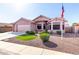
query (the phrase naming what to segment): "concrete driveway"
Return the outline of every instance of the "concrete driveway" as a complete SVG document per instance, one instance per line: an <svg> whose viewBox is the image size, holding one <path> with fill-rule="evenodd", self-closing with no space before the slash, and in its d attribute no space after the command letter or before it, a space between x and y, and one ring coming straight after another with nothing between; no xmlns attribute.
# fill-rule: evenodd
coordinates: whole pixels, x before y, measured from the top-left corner
<svg viewBox="0 0 79 59"><path fill-rule="evenodd" d="M24 34L24 32L6 32L4 33L0 33L0 40L1 40L13 37Z"/></svg>

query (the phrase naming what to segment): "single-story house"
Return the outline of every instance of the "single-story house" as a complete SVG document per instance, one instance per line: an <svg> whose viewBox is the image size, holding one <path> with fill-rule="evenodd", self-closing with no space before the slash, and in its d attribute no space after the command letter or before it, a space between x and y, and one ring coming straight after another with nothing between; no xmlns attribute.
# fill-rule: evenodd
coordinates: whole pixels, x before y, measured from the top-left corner
<svg viewBox="0 0 79 59"><path fill-rule="evenodd" d="M68 21L63 18L59 17L53 18L51 18L41 15L32 20L27 19L23 18L21 18L17 21L14 23L13 24L13 31L18 32L32 31L45 31L43 30L48 29L49 31L53 31L54 32L62 30L64 33L65 31L65 29L68 25Z"/></svg>

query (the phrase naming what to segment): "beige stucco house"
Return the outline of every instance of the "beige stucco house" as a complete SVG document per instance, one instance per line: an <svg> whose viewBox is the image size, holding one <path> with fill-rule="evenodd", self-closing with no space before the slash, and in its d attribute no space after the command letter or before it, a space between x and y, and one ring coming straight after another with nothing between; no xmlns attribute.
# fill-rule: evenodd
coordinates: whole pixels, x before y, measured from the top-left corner
<svg viewBox="0 0 79 59"><path fill-rule="evenodd" d="M50 30L48 31L53 31L54 32L62 30L64 32L65 32L65 28L66 28L68 23L66 19L65 21L65 19L60 17L52 18L47 17L42 15L39 16L32 20L27 19L23 18L21 18L13 24L13 31L18 32L32 31L44 31L46 29Z"/></svg>

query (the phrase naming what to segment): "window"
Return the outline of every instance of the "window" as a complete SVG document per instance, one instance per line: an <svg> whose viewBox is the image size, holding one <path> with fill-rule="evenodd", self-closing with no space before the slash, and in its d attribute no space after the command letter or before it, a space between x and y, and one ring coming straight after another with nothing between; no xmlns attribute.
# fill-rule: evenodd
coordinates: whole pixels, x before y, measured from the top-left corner
<svg viewBox="0 0 79 59"><path fill-rule="evenodd" d="M37 27L37 29L41 29L41 24L38 24Z"/></svg>
<svg viewBox="0 0 79 59"><path fill-rule="evenodd" d="M55 30L59 30L60 29L60 25L53 25L53 29Z"/></svg>

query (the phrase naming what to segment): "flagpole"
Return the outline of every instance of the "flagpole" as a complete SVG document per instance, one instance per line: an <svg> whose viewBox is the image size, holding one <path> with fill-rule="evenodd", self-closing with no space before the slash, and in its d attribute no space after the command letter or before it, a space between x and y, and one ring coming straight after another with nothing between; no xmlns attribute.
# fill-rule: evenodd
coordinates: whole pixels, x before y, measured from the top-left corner
<svg viewBox="0 0 79 59"><path fill-rule="evenodd" d="M61 25L61 41L63 39L63 35L64 31L63 27L64 23L64 7L62 3L62 10L61 17L63 21L62 20L60 27Z"/></svg>
<svg viewBox="0 0 79 59"><path fill-rule="evenodd" d="M62 30L63 26L62 27L63 23L62 21L60 27L61 25L61 41L63 38L63 28Z"/></svg>

